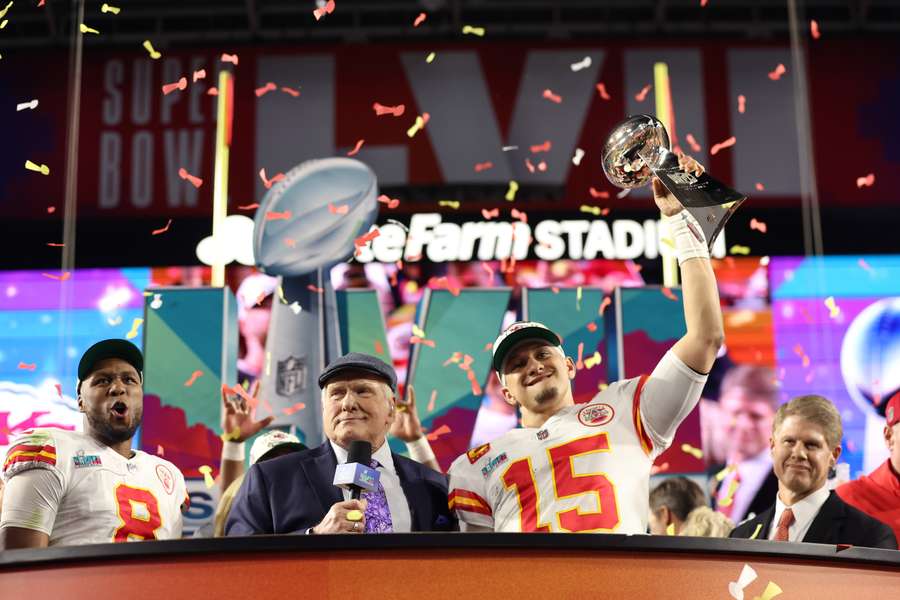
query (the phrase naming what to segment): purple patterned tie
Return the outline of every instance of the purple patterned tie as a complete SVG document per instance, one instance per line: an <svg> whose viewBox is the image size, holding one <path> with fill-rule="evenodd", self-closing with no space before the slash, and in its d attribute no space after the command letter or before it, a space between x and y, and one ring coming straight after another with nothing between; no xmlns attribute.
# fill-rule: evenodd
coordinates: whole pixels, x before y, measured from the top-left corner
<svg viewBox="0 0 900 600"><path fill-rule="evenodd" d="M393 531L391 516L384 488L379 477L377 489L371 491L367 491L362 494L362 499L367 500L367 506L365 512L365 533L384 533ZM372 469L377 469L379 465L378 461L373 459L370 465Z"/></svg>

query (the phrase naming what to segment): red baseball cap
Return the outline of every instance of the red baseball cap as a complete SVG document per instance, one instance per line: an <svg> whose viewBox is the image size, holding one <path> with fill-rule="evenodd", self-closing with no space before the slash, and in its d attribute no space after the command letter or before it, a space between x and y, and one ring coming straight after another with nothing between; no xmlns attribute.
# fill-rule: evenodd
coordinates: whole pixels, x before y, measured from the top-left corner
<svg viewBox="0 0 900 600"><path fill-rule="evenodd" d="M885 414L888 428L900 422L900 392L896 392L887 402Z"/></svg>

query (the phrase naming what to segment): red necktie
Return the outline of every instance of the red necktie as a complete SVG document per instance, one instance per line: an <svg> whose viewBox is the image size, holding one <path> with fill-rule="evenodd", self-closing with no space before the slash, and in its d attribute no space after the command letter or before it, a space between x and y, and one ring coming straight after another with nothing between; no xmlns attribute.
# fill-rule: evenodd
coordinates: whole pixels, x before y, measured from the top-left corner
<svg viewBox="0 0 900 600"><path fill-rule="evenodd" d="M776 530L774 541L789 541L789 527L794 521L794 517L791 508L785 508L780 517Z"/></svg>

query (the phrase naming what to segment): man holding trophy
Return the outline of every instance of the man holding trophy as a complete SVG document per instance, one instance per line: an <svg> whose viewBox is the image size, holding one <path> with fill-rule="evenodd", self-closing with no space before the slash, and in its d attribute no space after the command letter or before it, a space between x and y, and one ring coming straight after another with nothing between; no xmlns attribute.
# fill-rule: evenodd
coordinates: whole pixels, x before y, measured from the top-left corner
<svg viewBox="0 0 900 600"><path fill-rule="evenodd" d="M610 180L624 188L650 183L666 229L663 242L672 246L680 268L687 330L647 376L614 382L584 405L575 405L570 383L576 372L574 361L564 355L558 334L535 322L516 322L499 335L493 346L493 366L502 385L503 399L521 409L523 426L456 459L450 469L450 507L455 510L463 530L645 533L647 528L650 469L654 460L670 445L681 422L695 406L725 335L716 282L709 258L709 246L743 196L709 177L694 159L668 151L668 135L654 118L642 116L627 120L612 133L604 149L604 167Z"/></svg>

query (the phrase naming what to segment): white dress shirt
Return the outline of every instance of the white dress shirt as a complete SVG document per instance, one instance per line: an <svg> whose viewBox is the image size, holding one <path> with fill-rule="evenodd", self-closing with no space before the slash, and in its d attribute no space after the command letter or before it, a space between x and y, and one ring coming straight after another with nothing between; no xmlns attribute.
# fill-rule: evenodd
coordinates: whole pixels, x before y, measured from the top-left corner
<svg viewBox="0 0 900 600"><path fill-rule="evenodd" d="M830 493L827 485L824 485L819 489L790 507L795 518L788 530L788 542L802 542L808 531L813 521L828 498ZM774 540L778 524L782 514L787 507L782 501L779 494L777 495L775 513L769 533L768 540Z"/></svg>
<svg viewBox="0 0 900 600"><path fill-rule="evenodd" d="M393 532L411 532L411 516L407 499L401 486L399 477L396 471L389 445L386 441L381 447L372 454L372 459L378 461L379 465L378 470L381 484L384 488L389 510L391 514ZM331 446L336 456L338 464L347 463L348 451L330 440ZM350 499L351 492L343 489L343 496L345 501Z"/></svg>

